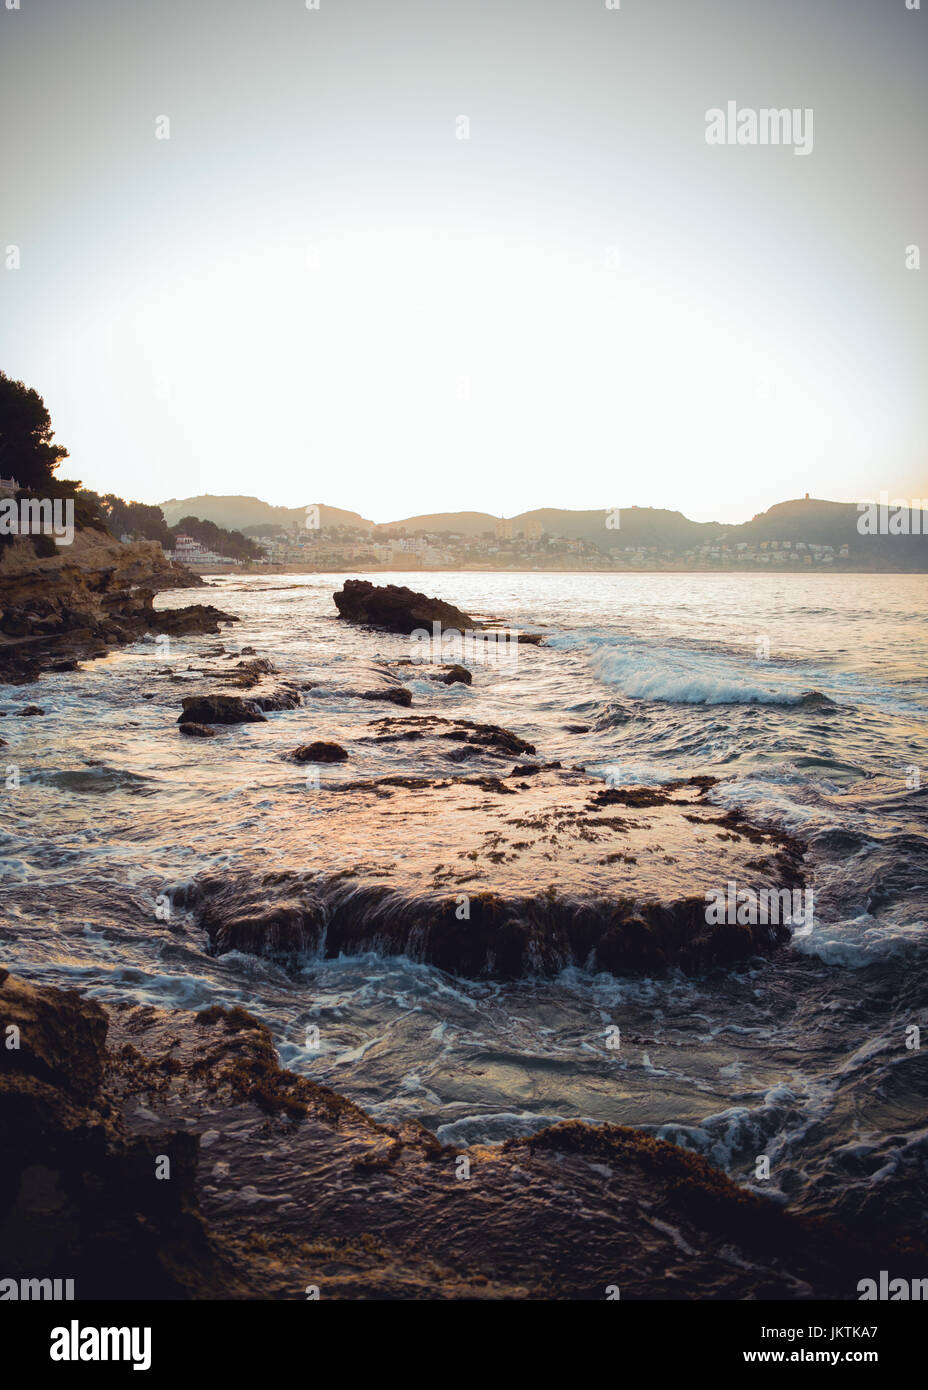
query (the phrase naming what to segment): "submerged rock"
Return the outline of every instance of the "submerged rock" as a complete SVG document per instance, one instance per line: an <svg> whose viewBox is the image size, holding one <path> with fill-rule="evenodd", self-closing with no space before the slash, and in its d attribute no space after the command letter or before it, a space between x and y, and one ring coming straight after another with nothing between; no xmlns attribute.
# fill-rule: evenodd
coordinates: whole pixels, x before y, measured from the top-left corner
<svg viewBox="0 0 928 1390"><path fill-rule="evenodd" d="M190 737L207 738L217 737L214 729L205 724L191 721L185 721L180 724L179 733Z"/></svg>
<svg viewBox="0 0 928 1390"><path fill-rule="evenodd" d="M451 604L401 586L392 585L378 586L369 581L349 579L333 597L340 618L354 622L386 629L395 633L408 634L420 628L426 629L431 635L433 623L438 622L443 629L472 630L479 626L468 614Z"/></svg>
<svg viewBox="0 0 928 1390"><path fill-rule="evenodd" d="M400 685L398 686L358 692L359 698L370 701L381 701L404 707L410 707L412 703L412 692Z"/></svg>
<svg viewBox="0 0 928 1390"><path fill-rule="evenodd" d="M444 669L444 674L439 675L434 678L448 685L456 683L471 685L473 680L472 672L460 664L451 664Z"/></svg>
<svg viewBox="0 0 928 1390"><path fill-rule="evenodd" d="M472 754L486 753L491 756L508 758L525 754L535 755L535 746L520 736L499 726L484 724L464 719L453 719L435 715L388 717L374 723L371 727L376 731L378 742L409 741L429 736L465 746L446 754L452 761L461 761Z"/></svg>

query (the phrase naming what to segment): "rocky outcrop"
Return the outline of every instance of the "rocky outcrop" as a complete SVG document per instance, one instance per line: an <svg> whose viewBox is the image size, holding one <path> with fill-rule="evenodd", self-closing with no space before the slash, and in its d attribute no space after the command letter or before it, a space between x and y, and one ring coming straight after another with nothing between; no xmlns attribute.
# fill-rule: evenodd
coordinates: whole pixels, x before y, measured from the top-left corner
<svg viewBox="0 0 928 1390"><path fill-rule="evenodd" d="M78 660L105 655L110 646L136 641L147 633L184 634L219 630L219 623L236 619L208 605L156 611L152 603L158 591L203 584L201 578L183 567L171 565L158 544L149 541L123 545L107 533L88 528L76 531L73 544L50 555L37 556L29 538L16 537L0 549L0 681L27 684L49 669L77 669Z"/></svg>
<svg viewBox="0 0 928 1390"><path fill-rule="evenodd" d="M305 825L281 809L279 826L271 818L267 833L280 848L273 873L200 878L197 895L185 897L214 952L243 951L299 965L314 954L404 954L465 977L515 978L533 974L554 975L572 965L621 976L656 975L675 967L694 974L773 952L790 940L790 925L779 917L742 924L707 913L708 894L724 893L730 879L742 890L797 893L803 885L803 846L793 839L719 811L708 799L706 780L612 793L580 771L518 765L510 771L459 778L391 776L327 785L325 812ZM360 846L355 868L344 864L347 845Z"/></svg>
<svg viewBox="0 0 928 1390"><path fill-rule="evenodd" d="M211 605L195 604L176 609L162 609L155 612L149 609L144 616L146 630L162 634L175 636L196 635L220 631L220 623L231 623L239 621L237 617L224 612Z"/></svg>
<svg viewBox="0 0 928 1390"><path fill-rule="evenodd" d="M0 1123L5 1137L0 1152L0 1238L5 1276L24 1277L48 1270L74 1280L76 1298L165 1298L187 1296L195 1289L222 1283L220 1265L197 1209L194 1187L198 1143L191 1135L164 1126L156 1137L134 1134L121 1122L119 1089L107 1049L108 1015L98 1004L68 991L30 986L0 969L0 1018L7 1041L0 1064ZM170 1163L170 1182L156 1179L159 1156Z"/></svg>
<svg viewBox="0 0 928 1390"><path fill-rule="evenodd" d="M395 633L408 634L418 629L426 629L431 635L433 623L438 622L442 629L454 629L460 632L474 629L480 625L466 613L451 604L414 591L406 587L392 585L378 586L367 580L346 580L343 589L333 595L339 617L353 622L385 629Z"/></svg>
<svg viewBox="0 0 928 1390"><path fill-rule="evenodd" d="M322 1299L485 1299L579 1300L680 1298L759 1299L810 1297L856 1300L859 1272L874 1267L923 1274L926 1250L918 1240L895 1247L880 1230L847 1231L832 1221L798 1216L734 1184L702 1158L631 1128L570 1121L494 1146L444 1147L418 1121L383 1125L340 1094L280 1068L268 1030L242 1009L213 1007L196 1014L125 1004L106 1009L73 993L31 986L0 972L0 1024L19 1029L20 1048L1 1052L0 1240L4 1275L19 1278L50 1270L75 1279L75 1298L305 1299L313 1287ZM170 1181L154 1177L167 1158Z"/></svg>

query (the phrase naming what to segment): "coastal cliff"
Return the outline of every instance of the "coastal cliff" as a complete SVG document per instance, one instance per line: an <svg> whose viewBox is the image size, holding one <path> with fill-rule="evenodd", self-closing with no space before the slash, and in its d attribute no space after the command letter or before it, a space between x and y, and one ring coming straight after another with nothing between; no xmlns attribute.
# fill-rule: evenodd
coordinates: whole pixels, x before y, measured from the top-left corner
<svg viewBox="0 0 928 1390"><path fill-rule="evenodd" d="M206 605L156 615L152 604L155 593L169 589L201 586L204 582L190 570L169 561L158 543L146 540L124 544L106 532L87 527L75 532L72 544L44 555L31 537L10 537L0 549L0 682L24 684L35 680L45 669L72 670L80 659L105 655L110 647L132 642L151 629L178 632L217 632L219 621L233 619Z"/></svg>

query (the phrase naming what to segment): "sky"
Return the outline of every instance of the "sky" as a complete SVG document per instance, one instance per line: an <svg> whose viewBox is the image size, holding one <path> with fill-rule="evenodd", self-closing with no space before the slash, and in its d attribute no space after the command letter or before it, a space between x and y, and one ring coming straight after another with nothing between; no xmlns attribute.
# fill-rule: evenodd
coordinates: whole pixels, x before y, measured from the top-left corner
<svg viewBox="0 0 928 1390"><path fill-rule="evenodd" d="M698 520L740 521L788 497L928 497L928 190L924 142L928 119L928 10L888 0L588 0L300 0L17 0L0 0L0 369L40 391L70 457L59 471L95 489L150 503L207 492L256 495L278 506L324 501L377 520L466 508L508 516L537 507L670 507ZM707 111L812 110L812 146L707 143Z"/></svg>

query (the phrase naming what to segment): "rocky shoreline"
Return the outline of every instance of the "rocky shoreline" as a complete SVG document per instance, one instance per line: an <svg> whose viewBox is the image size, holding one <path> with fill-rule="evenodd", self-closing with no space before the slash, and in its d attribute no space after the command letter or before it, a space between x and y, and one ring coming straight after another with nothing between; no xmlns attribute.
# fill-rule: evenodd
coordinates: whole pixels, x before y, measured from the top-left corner
<svg viewBox="0 0 928 1390"><path fill-rule="evenodd" d="M74 1280L76 1299L304 1299L308 1296L347 1299L604 1299L620 1289L622 1298L854 1298L857 1272L882 1261L900 1273L925 1261L921 1246L859 1236L828 1220L796 1216L735 1186L703 1159L631 1128L568 1122L498 1146L444 1147L419 1124L381 1125L336 1092L279 1068L268 1029L242 1010L215 1007L193 1014L125 1004L107 1008L69 991L31 986L0 969L0 1024L19 1046L4 1049L0 1094L5 1140L0 1156L0 1236L5 1276L19 1279L47 1269Z"/></svg>
<svg viewBox="0 0 928 1390"><path fill-rule="evenodd" d="M202 586L204 581L190 570L170 563L158 543L146 541L124 544L105 532L86 527L75 532L73 544L55 555L37 555L29 537L12 538L0 551L0 683L29 684L46 672L76 670L80 661L105 656L111 648L134 642L147 633L182 635L220 632L220 624L238 620L209 605L196 604L186 608L156 612L152 603L157 591Z"/></svg>
<svg viewBox="0 0 928 1390"><path fill-rule="evenodd" d="M878 1246L898 1271L925 1260L922 1246L793 1214L736 1186L702 1158L631 1128L570 1121L500 1145L444 1146L418 1122L383 1125L338 1093L280 1068L268 1028L241 1009L210 1008L197 1014L130 1004L102 1006L73 992L30 985L0 969L0 1027L18 1042L1 1053L0 1116L8 1139L0 1152L0 1243L10 1277L51 1269L73 1278L79 1298L305 1298L308 1287L335 1298L605 1298L612 1287L628 1298L855 1298L856 1271L872 1266ZM215 955L233 950L290 962L362 951L408 955L459 976L503 979L554 974L571 964L624 976L731 968L785 946L790 930L783 923L707 926L704 893L733 877L743 887L795 890L805 884L802 842L713 806L710 777L654 787L606 787L579 768L552 763L518 732L431 712L373 714L370 700L410 706L407 664L358 665L337 690L357 699L358 720L344 746L324 740L299 744L287 755L305 768L331 763L321 814L297 822L283 805L267 812L276 855L272 872L208 874L173 888L173 902L187 920L170 927ZM282 678L269 659L246 647L232 653L219 645L180 675L166 666L155 677L190 685L179 716L165 731L222 739L236 723L262 724L326 690ZM415 745L422 775L363 777L364 750L393 743ZM135 594L124 572L87 601ZM158 630L185 619L157 613Z"/></svg>

